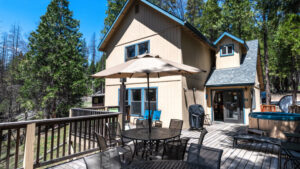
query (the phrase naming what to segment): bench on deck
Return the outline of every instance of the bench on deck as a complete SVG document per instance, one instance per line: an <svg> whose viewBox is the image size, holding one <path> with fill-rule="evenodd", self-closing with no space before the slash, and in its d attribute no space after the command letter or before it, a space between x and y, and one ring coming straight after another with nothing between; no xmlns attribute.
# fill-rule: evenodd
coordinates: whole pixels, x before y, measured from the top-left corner
<svg viewBox="0 0 300 169"><path fill-rule="evenodd" d="M281 142L282 140L274 138L263 136L254 135L250 134L239 134L234 136L233 137L233 146L234 148L237 144L239 139L240 140L255 141L255 142L268 143L273 144L279 146L281 145Z"/></svg>

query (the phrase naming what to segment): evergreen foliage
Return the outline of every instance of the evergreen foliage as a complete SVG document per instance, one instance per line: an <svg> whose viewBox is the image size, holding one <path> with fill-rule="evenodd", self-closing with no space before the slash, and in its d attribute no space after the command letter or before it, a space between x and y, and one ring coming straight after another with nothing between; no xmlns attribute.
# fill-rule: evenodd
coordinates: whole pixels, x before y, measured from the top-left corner
<svg viewBox="0 0 300 169"><path fill-rule="evenodd" d="M21 99L24 106L29 109L34 109L43 112L46 118L66 116L71 108L81 103L81 97L85 95L87 90L85 68L86 63L82 35L79 31L79 21L73 19L73 14L69 9L69 2L66 0L52 0L48 6L45 15L41 16L41 21L36 31L32 32L29 41L29 51L26 53L25 58L20 67L22 74L20 77L24 82L21 91Z"/></svg>

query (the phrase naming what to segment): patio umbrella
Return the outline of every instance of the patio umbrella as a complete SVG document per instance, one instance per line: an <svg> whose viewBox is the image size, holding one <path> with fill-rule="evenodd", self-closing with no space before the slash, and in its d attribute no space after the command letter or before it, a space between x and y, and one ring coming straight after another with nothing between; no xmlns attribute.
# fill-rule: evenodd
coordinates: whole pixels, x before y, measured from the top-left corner
<svg viewBox="0 0 300 169"><path fill-rule="evenodd" d="M149 119L149 132L151 132L151 128L152 122L150 107L149 84L149 78L158 78L164 76L178 75L182 75L195 74L201 72L206 72L194 67L182 64L160 58L157 54L156 56L148 54L144 54L124 63L118 65L107 69L92 75L92 77L97 78L147 78L147 94L148 100L149 116L148 121Z"/></svg>

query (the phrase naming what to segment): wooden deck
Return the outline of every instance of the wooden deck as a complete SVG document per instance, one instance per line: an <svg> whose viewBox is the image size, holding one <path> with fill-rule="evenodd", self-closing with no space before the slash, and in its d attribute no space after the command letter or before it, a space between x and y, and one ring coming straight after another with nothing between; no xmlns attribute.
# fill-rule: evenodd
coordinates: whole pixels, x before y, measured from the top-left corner
<svg viewBox="0 0 300 169"><path fill-rule="evenodd" d="M223 151L221 166L222 169L255 169L259 168L266 169L278 169L278 159L277 157L278 147L274 146L270 144L260 143L249 143L245 142L240 144L235 148L232 147L232 141L231 136L238 132L244 132L247 126L243 125L224 123L216 123L210 126L206 126L208 133L205 137L204 142L205 146L223 149L224 153ZM82 159L74 159L75 160L62 164L50 168L52 169L84 169L85 165ZM199 137L200 133L201 132L195 131L182 130L182 136ZM197 142L197 140L192 140L189 142Z"/></svg>

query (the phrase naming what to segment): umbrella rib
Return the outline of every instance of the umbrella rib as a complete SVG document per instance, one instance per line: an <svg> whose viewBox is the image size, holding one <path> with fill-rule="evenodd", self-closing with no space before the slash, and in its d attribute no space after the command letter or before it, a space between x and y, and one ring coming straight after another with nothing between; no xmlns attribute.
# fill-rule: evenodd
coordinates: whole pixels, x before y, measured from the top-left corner
<svg viewBox="0 0 300 169"><path fill-rule="evenodd" d="M134 74L133 72L130 77L131 79Z"/></svg>

